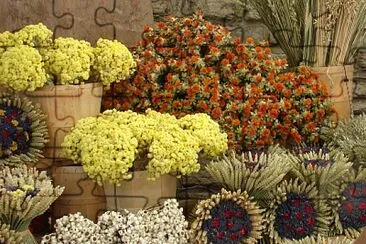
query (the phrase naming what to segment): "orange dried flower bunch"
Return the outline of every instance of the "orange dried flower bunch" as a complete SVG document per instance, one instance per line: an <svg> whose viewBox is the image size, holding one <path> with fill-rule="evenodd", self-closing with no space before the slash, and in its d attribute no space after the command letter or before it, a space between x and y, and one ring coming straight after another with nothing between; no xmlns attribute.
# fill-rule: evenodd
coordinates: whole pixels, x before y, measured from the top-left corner
<svg viewBox="0 0 366 244"><path fill-rule="evenodd" d="M238 39L233 40L227 30L223 27L204 20L202 14L197 14L190 18L180 18L169 17L163 22L159 22L155 28L146 27L142 35L142 39L135 49L134 54L137 63L136 74L129 80L123 81L115 85L106 95L104 101L104 108L114 107L123 110L145 111L148 107L161 112L170 113L178 117L194 113L207 113L223 127L228 134L230 148L239 150L269 145L275 142L287 142L317 141L320 128L329 116L331 112L331 105L327 99L327 94L325 89L318 80L316 75L303 65L295 72L282 73L287 65L286 59L273 58L267 41L256 43L253 38L247 38L245 43Z"/></svg>

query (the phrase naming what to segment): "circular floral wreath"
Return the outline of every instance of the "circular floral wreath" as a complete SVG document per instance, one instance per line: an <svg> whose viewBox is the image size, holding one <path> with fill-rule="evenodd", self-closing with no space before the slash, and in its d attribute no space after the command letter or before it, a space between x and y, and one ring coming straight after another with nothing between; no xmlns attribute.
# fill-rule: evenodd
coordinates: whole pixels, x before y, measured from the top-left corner
<svg viewBox="0 0 366 244"><path fill-rule="evenodd" d="M14 95L4 94L0 94L0 163L11 164L25 162L35 162L38 158L42 157L42 151L48 140L48 132L46 122L46 117L41 110L40 107L33 104L26 98L21 98Z"/></svg>
<svg viewBox="0 0 366 244"><path fill-rule="evenodd" d="M318 198L318 191L313 183L310 185L305 182L300 184L298 178L293 181L291 179L289 182L285 181L273 192L271 198L273 202L271 203L267 213L267 219L269 219L269 236L277 243L285 241L290 241L301 240L308 237L315 237L319 234L326 235L328 231L330 220L330 209L324 200Z"/></svg>
<svg viewBox="0 0 366 244"><path fill-rule="evenodd" d="M337 198L332 199L331 203L334 219L334 225L332 225L332 234L338 234L345 235L350 238L357 238L360 233L361 229L366 226L366 169L360 168L357 170L351 169L348 174L343 177L343 181L337 185L340 193Z"/></svg>
<svg viewBox="0 0 366 244"><path fill-rule="evenodd" d="M219 244L234 243L254 243L262 237L262 232L264 228L263 223L264 220L262 214L263 210L259 209L256 203L248 196L247 192L242 192L239 190L235 192L227 191L223 188L220 193L211 196L211 198L199 202L194 213L195 219L192 224L192 237L195 243L215 243Z"/></svg>

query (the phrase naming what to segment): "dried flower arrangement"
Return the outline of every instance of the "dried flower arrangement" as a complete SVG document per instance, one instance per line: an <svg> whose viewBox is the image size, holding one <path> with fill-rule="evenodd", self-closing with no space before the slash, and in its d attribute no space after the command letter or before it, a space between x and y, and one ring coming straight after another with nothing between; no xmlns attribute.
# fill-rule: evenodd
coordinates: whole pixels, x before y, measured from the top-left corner
<svg viewBox="0 0 366 244"><path fill-rule="evenodd" d="M17 164L23 162L35 162L39 158L43 158L42 152L48 140L48 132L46 122L46 117L41 110L38 105L31 104L33 103L25 98L21 98L17 96L6 94L0 94L0 136L1 140L0 149L0 164Z"/></svg>
<svg viewBox="0 0 366 244"><path fill-rule="evenodd" d="M128 49L121 42L102 39L98 40L96 47L94 49L88 41L62 37L52 40L53 32L41 23L36 25L29 25L14 33L6 32L0 33L0 85L16 92L33 91L44 86L49 83L57 85L74 85L89 82L101 82L108 87L113 82L127 78L133 71L135 64L132 55Z"/></svg>
<svg viewBox="0 0 366 244"><path fill-rule="evenodd" d="M317 141L320 129L332 111L326 88L318 80L317 75L304 66L299 67L296 72L280 73L287 65L286 60L273 58L267 42L256 43L252 38L248 38L245 44L239 40L232 40L228 31L222 27L204 20L202 14L197 14L192 17L179 19L170 17L163 22L159 22L155 28L148 27L144 30L141 41L138 45L134 54L137 64L136 71L130 80L122 81L112 88L106 95L104 107L109 109L113 107L123 110L143 111L149 108L162 112L169 112L179 118L192 113L206 113L221 124L229 136L229 147L240 151L246 148L269 145L275 142L287 143L291 142L298 143L302 141Z"/></svg>
<svg viewBox="0 0 366 244"><path fill-rule="evenodd" d="M57 186L58 187L53 187L51 180L47 175L45 171L39 172L34 168L28 168L24 165L22 165L17 167L11 168L7 166L2 167L0 171L0 222L9 225L11 230L21 233L24 243L36 243L31 233L29 232L28 227L33 218L45 212L50 206L62 193L64 188Z"/></svg>
<svg viewBox="0 0 366 244"><path fill-rule="evenodd" d="M80 243L106 244L127 243L136 244L141 243L158 244L162 243L177 244L187 244L189 239L188 226L183 214L183 210L175 199L167 199L162 206L148 210L142 210L136 213L107 211L98 218L98 223L96 224L85 218L79 213L63 217L57 220L55 227L56 232L49 235L44 236L41 243L43 244L64 243L71 243L75 242Z"/></svg>
<svg viewBox="0 0 366 244"><path fill-rule="evenodd" d="M328 233L330 221L330 208L324 199L319 199L319 193L314 184L308 184L305 182L299 183L298 179L285 181L280 184L275 191L272 192L271 203L266 213L266 218L269 223L268 229L270 238L276 243L286 241L300 240L309 237L315 237L318 235L326 236Z"/></svg>
<svg viewBox="0 0 366 244"><path fill-rule="evenodd" d="M291 67L295 67L302 63L313 66L333 66L351 63L354 57L360 43L366 36L364 29L366 25L366 2L353 0L321 0L313 1L301 0L297 1L273 0L264 1L260 0L255 0L250 2L258 12L264 23L270 30L287 56Z"/></svg>
<svg viewBox="0 0 366 244"><path fill-rule="evenodd" d="M221 192L213 195L209 199L200 201L197 205L194 214L194 220L191 225L192 237L192 243L218 243L222 244L227 243L254 243L261 238L264 227L263 211L246 192L236 191L233 192L222 189Z"/></svg>
<svg viewBox="0 0 366 244"><path fill-rule="evenodd" d="M198 159L200 153L209 157L219 156L227 150L227 135L221 132L219 125L210 119L208 115L202 114L189 115L178 120L174 116L160 113L148 109L145 114L138 114L131 111L121 112L114 110L108 110L96 118L92 117L79 120L71 132L65 137L63 145L65 156L83 165L85 172L99 184L108 181L113 184L120 184L122 179L128 179L132 177L131 171L137 155L148 159L146 169L152 179L158 178L162 174L186 175L197 171L201 168ZM144 164L141 170L145 170Z"/></svg>

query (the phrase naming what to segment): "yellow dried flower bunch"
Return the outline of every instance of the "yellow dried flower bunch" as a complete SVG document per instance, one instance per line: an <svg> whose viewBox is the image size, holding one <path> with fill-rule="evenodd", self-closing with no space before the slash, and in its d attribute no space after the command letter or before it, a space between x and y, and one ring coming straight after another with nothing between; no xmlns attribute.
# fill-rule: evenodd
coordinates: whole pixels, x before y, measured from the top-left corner
<svg viewBox="0 0 366 244"><path fill-rule="evenodd" d="M54 45L50 48L46 49L42 52L47 72L51 74L56 80L56 84L78 84L85 80L88 80L90 75L90 68L94 60L93 48L90 43L86 41L69 38L58 38L54 40Z"/></svg>
<svg viewBox="0 0 366 244"><path fill-rule="evenodd" d="M28 25L23 28L14 34L13 38L14 44L14 46L19 45L27 45L33 47L44 47L48 46L52 44L52 38L53 32L47 28L48 27L41 23L34 25Z"/></svg>
<svg viewBox="0 0 366 244"><path fill-rule="evenodd" d="M40 54L36 49L26 45L19 45L19 46L7 48L2 54L0 60L0 86L4 86L9 88L17 92L24 91L34 91L36 88L43 87L47 80L47 75L44 68L44 63L42 62L42 58Z"/></svg>
<svg viewBox="0 0 366 244"><path fill-rule="evenodd" d="M4 48L9 47L15 46L14 45L14 40L15 42L14 38L15 38L13 33L9 32L10 31L6 31L2 33L0 33L0 47Z"/></svg>
<svg viewBox="0 0 366 244"><path fill-rule="evenodd" d="M111 83L120 81L128 78L136 65L132 55L125 45L115 40L100 39L94 49L89 42L68 37L62 37L52 40L53 32L41 23L38 24L26 26L14 33L7 31L0 33L0 85L5 87L15 92L33 91L38 88L43 87L48 81L57 85L68 85L79 84L89 82L101 82L108 87Z"/></svg>
<svg viewBox="0 0 366 244"><path fill-rule="evenodd" d="M126 46L116 40L109 40L100 38L97 43L95 50L94 48L95 62L93 68L98 75L103 84L108 86L112 83L127 79L130 75L133 70L132 68L136 65L131 53Z"/></svg>
<svg viewBox="0 0 366 244"><path fill-rule="evenodd" d="M200 143L200 147L202 147L205 153L209 156L213 157L217 155L221 152L226 151L227 147L227 139L226 134L217 134L217 132L220 128L219 124L214 121L210 119L209 115L201 113L197 114L187 115L180 119L179 123L182 128L192 130L193 135L199 138Z"/></svg>
<svg viewBox="0 0 366 244"><path fill-rule="evenodd" d="M96 118L92 117L80 120L68 135L64 138L63 146L66 157L83 164L86 173L100 184L104 181L108 181L113 184L119 184L121 180L131 177L130 171L137 156L147 157L148 161L146 167L150 179L154 179L163 174L170 174L185 175L199 171L198 157L201 152L207 156L217 156L227 151L227 139L226 134L222 133L218 125L208 116L203 116L199 114L194 118L183 118L179 120L172 115L159 113L148 109L145 114L138 114L131 111L121 112L114 110L108 110ZM206 137L201 136L205 129L203 125L207 125L206 130ZM184 127L185 121L191 121L191 125ZM210 140L210 143L205 143L204 140Z"/></svg>

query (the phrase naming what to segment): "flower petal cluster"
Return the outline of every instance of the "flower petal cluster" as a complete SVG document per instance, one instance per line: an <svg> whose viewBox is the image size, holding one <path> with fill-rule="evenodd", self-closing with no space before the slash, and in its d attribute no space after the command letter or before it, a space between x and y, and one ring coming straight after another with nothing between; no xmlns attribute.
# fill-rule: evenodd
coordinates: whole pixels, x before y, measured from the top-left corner
<svg viewBox="0 0 366 244"><path fill-rule="evenodd" d="M93 63L94 59L93 48L89 42L72 38L65 38L62 37L55 39L54 44L49 48L43 50L42 53L45 63L45 67L48 73L52 75L55 80L56 78L56 83L63 84L79 84L83 81L89 79L90 73L90 68Z"/></svg>
<svg viewBox="0 0 366 244"><path fill-rule="evenodd" d="M91 117L80 120L72 130L70 134L65 137L63 144L65 156L70 159L83 164L86 173L100 184L105 180L118 184L120 180L131 177L130 171L137 156L148 158L146 167L150 178L154 179L163 174L169 174L186 175L198 171L200 167L198 160L199 153L208 156L217 156L227 151L227 143L226 134L221 132L217 123L211 120L209 116L199 114L194 117L178 119L171 115L149 110L144 114L138 114L130 111L122 112L114 110L108 110L96 118ZM204 142L209 138L212 142L208 143ZM210 137L204 137L205 133Z"/></svg>
<svg viewBox="0 0 366 244"><path fill-rule="evenodd" d="M200 145L206 155L213 157L218 155L222 152L227 150L227 135L220 132L220 128L219 124L212 120L209 115L201 113L199 114L187 115L179 119L179 124L183 129L190 130L193 135L198 138L201 144Z"/></svg>
<svg viewBox="0 0 366 244"><path fill-rule="evenodd" d="M158 244L162 243L171 244L185 244L189 242L188 224L183 214L183 209L179 207L177 200L173 199L169 199L164 202L164 205L157 209L153 209L150 211L140 211L136 214L130 213L126 215L118 231L120 238L120 243L145 243Z"/></svg>
<svg viewBox="0 0 366 244"><path fill-rule="evenodd" d="M53 32L47 28L48 27L41 23L34 25L28 25L16 32L14 34L13 40L15 45L26 45L39 48L40 47L46 47L51 45L52 44L52 40Z"/></svg>
<svg viewBox="0 0 366 244"><path fill-rule="evenodd" d="M19 46L7 48L2 54L0 58L0 86L4 86L9 88L17 92L26 90L33 91L37 88L41 87L47 82L47 77L40 53L35 49L29 46L23 45L19 45Z"/></svg>
<svg viewBox="0 0 366 244"><path fill-rule="evenodd" d="M157 23L156 27L146 27L142 35L142 39L134 52L137 64L136 72L130 79L116 84L105 99L104 107L109 109L113 107L124 110L145 111L148 107L161 112L168 112L180 118L187 114L198 113L207 113L223 127L228 135L230 148L239 150L270 145L276 142L284 144L318 140L320 128L325 124L332 111L330 102L325 86L321 85L317 75L303 65L293 72L281 73L287 65L286 60L273 57L268 42L256 43L252 38L248 38L245 43L238 39L233 40L226 29L218 25L214 25L204 20L202 14L197 14L192 17L180 18L169 17L163 22Z"/></svg>
<svg viewBox="0 0 366 244"><path fill-rule="evenodd" d="M128 50L126 46L116 40L109 40L100 38L97 42L96 46L94 49L95 62L92 68L98 75L100 80L103 84L108 86L114 82L118 82L122 80L128 79L132 72L135 65L135 62L130 51Z"/></svg>

